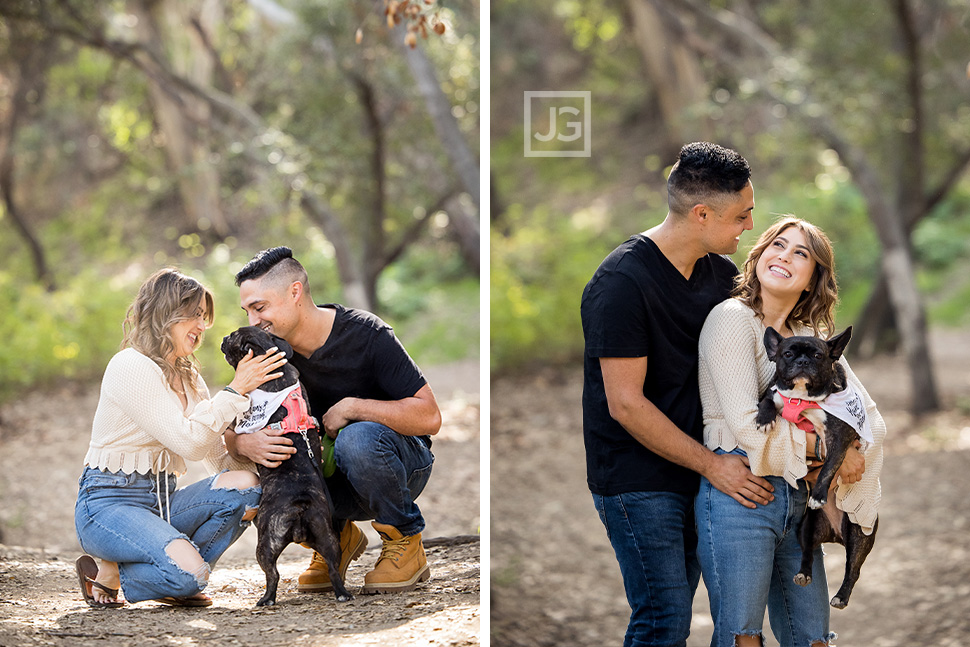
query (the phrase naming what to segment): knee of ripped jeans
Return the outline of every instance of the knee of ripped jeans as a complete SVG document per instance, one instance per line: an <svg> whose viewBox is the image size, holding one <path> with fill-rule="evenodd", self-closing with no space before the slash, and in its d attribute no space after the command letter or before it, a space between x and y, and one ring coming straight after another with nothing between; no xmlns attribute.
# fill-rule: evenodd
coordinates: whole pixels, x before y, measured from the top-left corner
<svg viewBox="0 0 970 647"><path fill-rule="evenodd" d="M186 553L187 549L179 547L174 552L169 550L173 545L179 546L175 542L182 541L197 551L197 547L189 540L182 538L177 538L165 549L171 566L170 573L170 583L173 588L172 595L176 597L190 596L200 592L206 588L211 574L211 566L197 554L193 555ZM193 565L196 557L201 561L198 565Z"/></svg>
<svg viewBox="0 0 970 647"><path fill-rule="evenodd" d="M234 490L242 492L253 490L259 487L259 481L258 477L255 473L244 470L223 471L213 479L210 489L214 490L219 489Z"/></svg>
<svg viewBox="0 0 970 647"><path fill-rule="evenodd" d="M176 570L172 575L169 582L172 588L170 594L174 597L189 597L203 591L207 586L211 572L211 568L208 563L204 562L194 569L187 570L173 560Z"/></svg>
<svg viewBox="0 0 970 647"><path fill-rule="evenodd" d="M208 583L211 572L211 567L207 562L203 562L197 569L190 573L194 578L197 585L200 591L204 590Z"/></svg>
<svg viewBox="0 0 970 647"><path fill-rule="evenodd" d="M759 630L750 630L739 633L735 633L734 636L735 639L734 644L737 647L740 643L739 639L744 638L758 638L758 645L764 646L764 640L762 632Z"/></svg>
<svg viewBox="0 0 970 647"><path fill-rule="evenodd" d="M834 632L829 632L825 638L811 642L809 647L836 647L834 641L838 638L838 634Z"/></svg>

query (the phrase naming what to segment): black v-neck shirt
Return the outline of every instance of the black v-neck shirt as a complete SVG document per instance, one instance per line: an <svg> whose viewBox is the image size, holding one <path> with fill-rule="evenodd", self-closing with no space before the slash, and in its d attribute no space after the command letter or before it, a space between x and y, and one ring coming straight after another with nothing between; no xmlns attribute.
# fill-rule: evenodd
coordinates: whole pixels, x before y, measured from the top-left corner
<svg viewBox="0 0 970 647"><path fill-rule="evenodd" d="M327 304L320 307L336 310L332 329L326 342L308 357L295 353L290 361L300 372L300 379L307 390L311 413L318 419L343 398L350 397L390 401L414 396L426 383L423 374L396 337L391 327L375 315L362 310L347 308L338 304Z"/></svg>
<svg viewBox="0 0 970 647"><path fill-rule="evenodd" d="M585 340L583 414L588 486L593 493L606 496L635 491L695 492L700 476L649 451L610 416L599 358L624 357L648 357L647 370L643 394L686 434L703 443L703 420L698 386L697 347L702 326L711 309L730 295L738 269L730 258L710 253L697 261L688 280L677 270L652 240L640 233L617 247L601 264L582 293L581 312Z"/></svg>

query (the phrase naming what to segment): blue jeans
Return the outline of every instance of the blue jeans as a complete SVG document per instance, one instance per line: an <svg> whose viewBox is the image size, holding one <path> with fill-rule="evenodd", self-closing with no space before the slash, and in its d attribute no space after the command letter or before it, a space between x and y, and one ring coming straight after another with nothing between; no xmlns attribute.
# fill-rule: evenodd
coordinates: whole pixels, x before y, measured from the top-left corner
<svg viewBox="0 0 970 647"><path fill-rule="evenodd" d="M261 492L259 487L242 490L213 487L216 475L176 491L176 476L170 475L163 481L158 474L110 473L87 467L79 480L79 492L75 510L76 531L83 550L96 557L118 563L122 589L129 603L164 597L187 597L201 592L207 584L208 572L225 551L251 523L241 519L247 510L257 507ZM178 566L164 549L173 541L180 538L191 541L207 564L202 573L190 573ZM165 489L161 491L162 508L170 514L171 524L159 516L158 487L160 482Z"/></svg>
<svg viewBox="0 0 970 647"><path fill-rule="evenodd" d="M425 522L420 510L414 501L427 485L435 459L428 445L419 437L402 435L383 425L372 422L356 422L343 427L335 442L334 451L337 471L326 481L338 526L345 520L372 520L395 527L406 537L424 531Z"/></svg>
<svg viewBox="0 0 970 647"><path fill-rule="evenodd" d="M632 610L623 647L656 646L684 647L689 634L693 599L700 577L700 569L696 557L696 537L693 512L694 494L659 492L632 492L611 496L593 495L594 503L607 532L620 566L627 598Z"/></svg>
<svg viewBox="0 0 970 647"><path fill-rule="evenodd" d="M802 552L797 536L807 507L808 488L803 480L797 489L791 488L782 477L767 476L767 480L774 486L774 501L752 510L744 507L702 478L695 509L699 541L698 553L709 594L711 613L715 626L711 647L733 647L736 635L762 635L765 611L767 607L772 632L782 647L805 647L815 642L826 642L835 638L829 631L829 608L827 587L821 548L816 551L811 583L804 587L794 584L793 578L800 568ZM743 451L735 449L732 453L743 455Z"/></svg>

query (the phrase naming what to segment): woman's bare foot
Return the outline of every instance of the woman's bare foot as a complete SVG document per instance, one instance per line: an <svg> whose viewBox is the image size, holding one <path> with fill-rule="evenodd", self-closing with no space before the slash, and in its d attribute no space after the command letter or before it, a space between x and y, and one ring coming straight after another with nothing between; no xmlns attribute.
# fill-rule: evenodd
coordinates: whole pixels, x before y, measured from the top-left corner
<svg viewBox="0 0 970 647"><path fill-rule="evenodd" d="M104 560L102 561L95 581L111 589L120 589L120 575L117 563ZM98 587L91 587L93 596L96 602L102 604L116 601L117 597L112 598L106 593Z"/></svg>

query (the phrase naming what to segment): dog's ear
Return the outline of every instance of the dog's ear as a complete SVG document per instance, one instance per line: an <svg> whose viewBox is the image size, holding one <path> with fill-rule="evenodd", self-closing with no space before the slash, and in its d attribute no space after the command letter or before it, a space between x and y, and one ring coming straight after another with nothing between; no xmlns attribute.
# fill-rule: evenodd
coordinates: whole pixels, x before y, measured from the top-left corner
<svg viewBox="0 0 970 647"><path fill-rule="evenodd" d="M274 335L270 335L275 346L277 346L278 350L284 352L287 359L291 359L294 353L292 347L283 339Z"/></svg>
<svg viewBox="0 0 970 647"><path fill-rule="evenodd" d="M834 361L838 360L842 355L849 341L851 334L852 328L850 325L846 330L826 341L831 359Z"/></svg>
<svg viewBox="0 0 970 647"><path fill-rule="evenodd" d="M764 336L764 342L768 358L773 361L776 361L778 348L783 339L782 335L776 331L773 327L769 326L766 330Z"/></svg>
<svg viewBox="0 0 970 647"><path fill-rule="evenodd" d="M232 333L224 337L221 344L221 351L229 364L235 368L238 363L239 359L234 350L231 339Z"/></svg>

